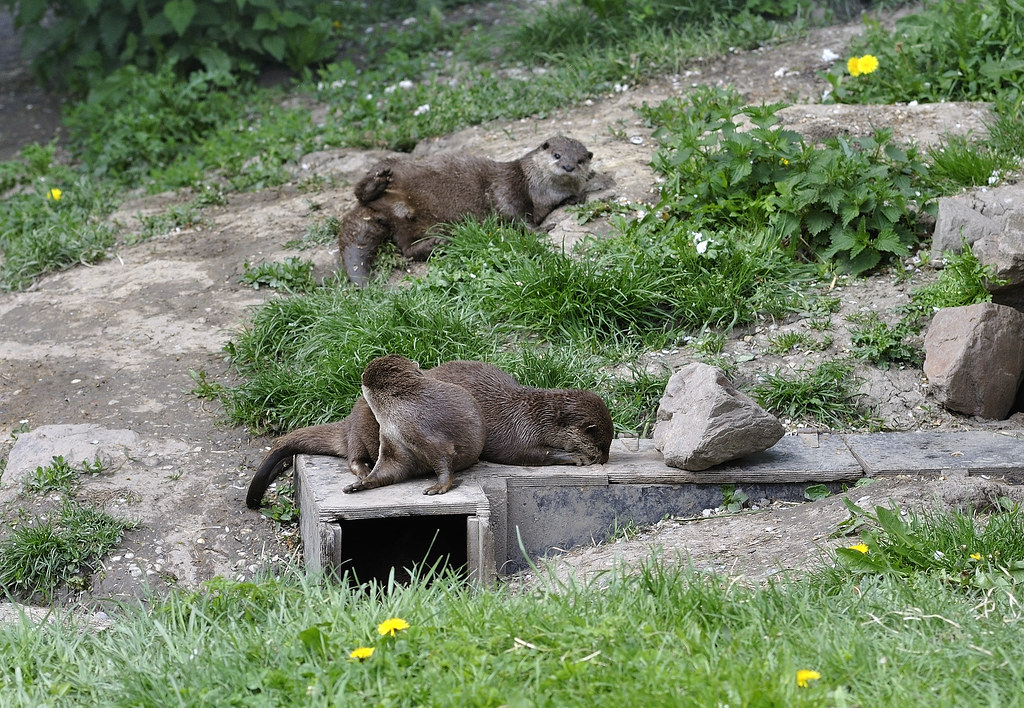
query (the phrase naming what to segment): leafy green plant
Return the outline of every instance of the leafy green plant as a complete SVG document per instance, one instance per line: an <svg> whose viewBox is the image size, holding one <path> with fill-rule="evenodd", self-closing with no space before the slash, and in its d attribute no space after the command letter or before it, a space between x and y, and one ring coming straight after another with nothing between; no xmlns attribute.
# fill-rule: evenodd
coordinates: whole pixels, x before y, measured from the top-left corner
<svg viewBox="0 0 1024 708"><path fill-rule="evenodd" d="M52 491L57 491L67 494L73 493L79 484L79 471L74 469L70 463L61 456L54 456L49 465L38 467L32 473L28 475L25 481L25 490L34 493L46 493Z"/></svg>
<svg viewBox="0 0 1024 708"><path fill-rule="evenodd" d="M909 513L904 517L897 509L878 506L870 513L844 497L844 502L853 517L860 520L861 546L836 549L836 554L844 569L856 575L871 574L891 574L903 578L911 578L918 574L932 574L955 586L978 591L998 587L1014 593L1018 592L1024 582L1024 521L1020 508L1014 505L990 514L985 522L979 522L972 513L926 511Z"/></svg>
<svg viewBox="0 0 1024 708"><path fill-rule="evenodd" d="M856 405L859 394L855 391L861 380L853 375L853 365L844 361L825 361L809 371L803 370L786 377L779 371L763 375L763 381L752 388L755 400L762 406L780 418L786 418L796 421L808 421L837 429L870 425L870 417Z"/></svg>
<svg viewBox="0 0 1024 708"><path fill-rule="evenodd" d="M192 395L202 399L213 400L218 399L225 389L221 384L208 380L206 371L201 369L197 370L189 369L189 375L196 385L191 391Z"/></svg>
<svg viewBox="0 0 1024 708"><path fill-rule="evenodd" d="M93 85L87 99L70 107L65 116L69 140L76 153L87 165L92 174L106 177L120 184L133 184L153 172L186 159L194 146L210 136L225 124L234 125L239 118L239 102L226 90L234 85L234 79L225 73L196 72L183 82L168 68L154 73L147 73L134 66L125 66Z"/></svg>
<svg viewBox="0 0 1024 708"><path fill-rule="evenodd" d="M190 204L171 205L167 210L158 214L140 217L142 231L138 238L142 240L169 233L175 229L190 228L203 222L198 210Z"/></svg>
<svg viewBox="0 0 1024 708"><path fill-rule="evenodd" d="M729 484L722 485L723 505L725 511L732 513L740 512L749 500L749 495L734 485Z"/></svg>
<svg viewBox="0 0 1024 708"><path fill-rule="evenodd" d="M290 293L303 293L313 291L317 286L316 282L312 275L313 263L294 257L290 257L281 262L265 262L257 266L252 266L248 263L244 263L244 272L239 282L248 284L257 290L262 286L283 290Z"/></svg>
<svg viewBox="0 0 1024 708"><path fill-rule="evenodd" d="M810 501L815 501L826 498L831 495L831 492L825 484L815 484L807 487L804 492L804 498Z"/></svg>
<svg viewBox="0 0 1024 708"><path fill-rule="evenodd" d="M120 541L124 531L136 527L137 523L117 519L101 511L85 506L70 498L65 498L59 510L48 519L37 519L35 523L16 527L0 542L0 586L19 596L28 597L38 593L49 598L62 584L75 582L83 583L90 567Z"/></svg>
<svg viewBox="0 0 1024 708"><path fill-rule="evenodd" d="M294 487L290 484L279 484L275 495L268 506L264 507L261 512L265 515L283 525L294 525L298 523L298 509L294 500Z"/></svg>
<svg viewBox="0 0 1024 708"><path fill-rule="evenodd" d="M237 71L255 72L259 65L270 59L297 71L334 53L332 23L326 6L315 0L253 0L245 3L234 0L140 0L136 2L57 2L53 0L4 0L0 3L13 13L16 27L23 31L23 53L32 60L33 70L42 82L59 82L80 90L92 80L127 64L151 71L171 66L186 74L197 69L222 73Z"/></svg>
<svg viewBox="0 0 1024 708"><path fill-rule="evenodd" d="M337 238L341 225L341 220L334 216L327 216L309 225L301 238L296 240L290 241L285 244L288 248L296 248L302 250L334 242Z"/></svg>
<svg viewBox="0 0 1024 708"><path fill-rule="evenodd" d="M780 127L775 114L782 104L739 109L754 126L744 131L734 119L739 101L735 94L717 89L702 89L686 99L671 99L655 109L645 108L640 112L657 125L661 146L653 164L666 177L660 204L645 218L652 222L662 221L669 230L682 221L698 229L702 223L722 228L775 228L794 255L806 251L828 262L834 259L842 269L857 275L880 264L886 258L905 255L916 238L916 216L925 201L917 184L925 169L914 148L899 148L891 143L891 131L877 131L873 137L853 139L831 138L822 146L808 145L798 133Z"/></svg>
<svg viewBox="0 0 1024 708"><path fill-rule="evenodd" d="M850 329L853 356L869 361L880 368L887 369L890 364L899 363L918 364L921 358L921 351L906 343L905 339L919 329L905 318L894 325L889 325L873 312L850 314L847 319L856 325Z"/></svg>

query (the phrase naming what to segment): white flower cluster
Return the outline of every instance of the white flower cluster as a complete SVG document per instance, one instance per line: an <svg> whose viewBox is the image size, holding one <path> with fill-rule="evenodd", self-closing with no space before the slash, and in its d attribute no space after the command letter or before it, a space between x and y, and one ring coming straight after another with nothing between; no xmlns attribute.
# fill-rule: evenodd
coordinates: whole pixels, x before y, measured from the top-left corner
<svg viewBox="0 0 1024 708"><path fill-rule="evenodd" d="M697 254L704 254L713 243L710 237L706 237L700 232L691 232L690 234L693 240Z"/></svg>

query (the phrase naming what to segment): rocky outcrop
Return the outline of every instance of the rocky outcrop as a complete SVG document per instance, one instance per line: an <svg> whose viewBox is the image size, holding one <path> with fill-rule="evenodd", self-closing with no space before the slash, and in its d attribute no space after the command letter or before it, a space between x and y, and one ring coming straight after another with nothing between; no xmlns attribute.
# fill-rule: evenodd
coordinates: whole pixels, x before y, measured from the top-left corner
<svg viewBox="0 0 1024 708"><path fill-rule="evenodd" d="M1003 419L1012 411L1024 373L1024 314L1014 308L992 303L981 304L943 309L936 313L925 337L925 355L924 370L937 401L948 409L989 419Z"/></svg>
<svg viewBox="0 0 1024 708"><path fill-rule="evenodd" d="M939 200L931 257L934 262L940 262L945 252L959 253L966 242L983 265L991 266L997 280L1007 281L1001 285L992 284L993 302L1010 306L1024 311L1024 183L991 189L982 189Z"/></svg>
<svg viewBox="0 0 1024 708"><path fill-rule="evenodd" d="M658 418L653 434L655 447L662 452L666 465L686 470L698 471L772 447L786 432L778 419L760 408L754 401L734 387L719 368L700 363L692 363L675 372L668 383L657 414Z"/></svg>
<svg viewBox="0 0 1024 708"><path fill-rule="evenodd" d="M1019 210L1008 215L1002 221L999 229L983 236L974 243L972 250L982 264L991 266L995 279L1006 283L1001 285L991 284L988 289L992 292L993 302L1006 305L1024 311L1024 202Z"/></svg>
<svg viewBox="0 0 1024 708"><path fill-rule="evenodd" d="M984 188L939 199L931 253L933 260L940 260L945 251L961 252L963 239L971 246L981 238L999 230L1007 217L1016 212L1024 212L1024 185L1017 184L993 188Z"/></svg>

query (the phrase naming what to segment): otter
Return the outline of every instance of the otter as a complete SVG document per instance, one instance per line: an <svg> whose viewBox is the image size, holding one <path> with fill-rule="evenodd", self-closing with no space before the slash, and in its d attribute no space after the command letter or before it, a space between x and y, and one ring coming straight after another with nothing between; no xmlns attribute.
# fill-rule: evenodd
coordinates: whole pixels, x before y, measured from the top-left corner
<svg viewBox="0 0 1024 708"><path fill-rule="evenodd" d="M454 473L466 469L478 460L486 439L486 430L482 414L476 400L460 386L425 376L416 363L400 355L391 354L371 360L362 374L363 397L379 423L379 453L375 464L369 474L343 489L347 493L389 485L433 470L438 481L424 490L427 495L444 494L452 488Z"/></svg>
<svg viewBox="0 0 1024 708"><path fill-rule="evenodd" d="M523 386L508 373L490 364L477 361L457 360L444 363L422 373L428 377L459 385L473 396L482 411L487 436L479 459L500 464L541 466L561 464L572 465L604 464L608 458L614 427L605 402L593 392L576 389L548 389ZM298 429L279 438L254 475L247 494L247 506L258 509L265 491L295 454L323 454L349 458L349 468L357 477L364 478L377 459L379 426L364 398L358 398L349 416L342 421Z"/></svg>
<svg viewBox="0 0 1024 708"><path fill-rule="evenodd" d="M358 202L344 217L339 233L340 258L347 276L356 285L363 287L369 282L372 263L379 246L390 238L405 256L413 260L426 260L441 238L434 233L435 226L456 222L466 217L484 218L494 214L507 221L521 221L536 227L557 207L569 203L582 203L585 199L585 187L592 174L590 163L593 156L580 141L563 136L554 136L516 161L500 162L477 156L458 154L442 154L421 159L388 158L374 165L353 189Z"/></svg>
<svg viewBox="0 0 1024 708"><path fill-rule="evenodd" d="M462 386L473 396L482 409L487 429L487 440L480 459L500 464L536 466L605 464L608 459L614 428L607 406L599 396L590 391L574 389L549 389L524 386L508 373L490 364L477 361L457 360L444 363L426 372L433 378Z"/></svg>

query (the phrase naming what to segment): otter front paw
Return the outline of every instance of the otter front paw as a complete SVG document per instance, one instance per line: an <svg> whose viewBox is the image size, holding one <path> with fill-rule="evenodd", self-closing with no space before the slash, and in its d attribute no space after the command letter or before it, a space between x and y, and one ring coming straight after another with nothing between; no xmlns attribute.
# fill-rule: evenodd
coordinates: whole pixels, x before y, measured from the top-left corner
<svg viewBox="0 0 1024 708"><path fill-rule="evenodd" d="M437 495L446 493L453 487L453 479L451 474L439 477L438 482L425 489L423 493L426 495Z"/></svg>
<svg viewBox="0 0 1024 708"><path fill-rule="evenodd" d="M363 178L356 186L354 191L358 201L363 204L371 202L383 195L391 183L393 176L392 172L390 168L381 168Z"/></svg>
<svg viewBox="0 0 1024 708"><path fill-rule="evenodd" d="M360 480L343 488L343 493L349 494L369 488L365 485L363 480Z"/></svg>

